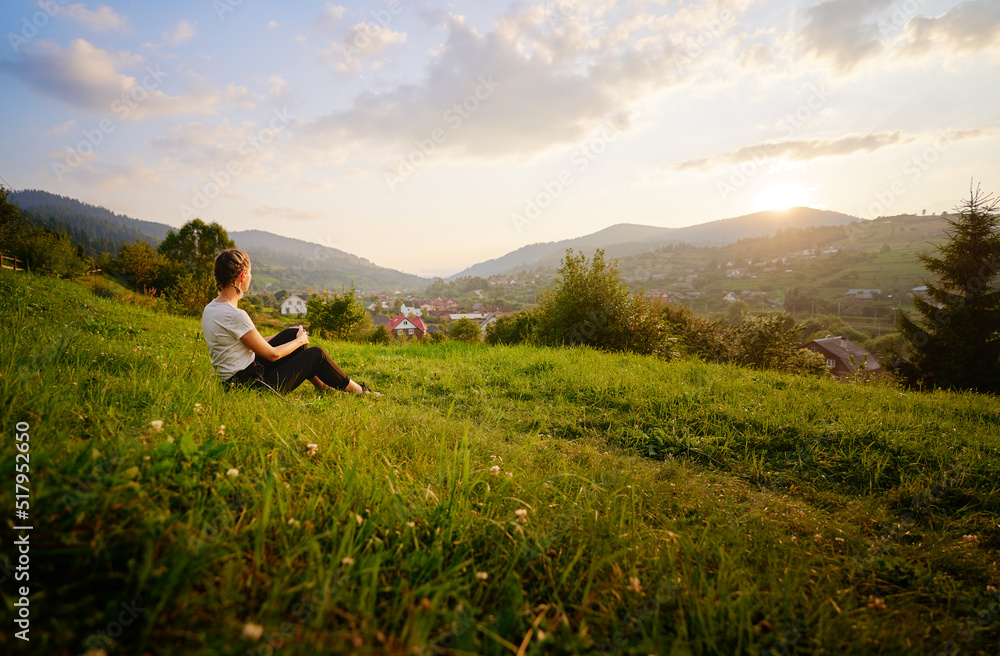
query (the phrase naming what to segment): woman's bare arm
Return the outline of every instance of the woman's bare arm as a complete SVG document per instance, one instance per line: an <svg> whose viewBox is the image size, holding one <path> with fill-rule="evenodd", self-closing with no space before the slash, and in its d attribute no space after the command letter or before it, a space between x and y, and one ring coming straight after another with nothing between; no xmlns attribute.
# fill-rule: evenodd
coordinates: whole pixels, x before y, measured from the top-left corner
<svg viewBox="0 0 1000 656"><path fill-rule="evenodd" d="M255 328L249 331L241 337L241 341L257 355L264 359L271 361L277 360L292 352L301 346L309 343L309 337L307 332L300 327L296 339L290 342L280 345L276 347L272 347L266 339L260 335L259 331Z"/></svg>

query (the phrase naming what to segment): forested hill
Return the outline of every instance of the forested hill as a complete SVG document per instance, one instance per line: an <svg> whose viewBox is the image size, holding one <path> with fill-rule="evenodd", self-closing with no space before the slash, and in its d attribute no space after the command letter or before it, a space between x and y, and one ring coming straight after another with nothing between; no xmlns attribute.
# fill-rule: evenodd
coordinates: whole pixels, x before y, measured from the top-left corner
<svg viewBox="0 0 1000 656"><path fill-rule="evenodd" d="M423 288L429 283L429 279L376 265L368 260L340 250L263 231L251 230L228 233L237 246L250 252L263 275L260 280L291 289L337 289L354 284L360 289L370 290ZM11 199L17 203L30 223L65 233L90 257L97 257L102 253L117 255L123 244L142 239L156 247L174 227L165 224L137 219L74 199L39 190L23 190L10 193Z"/></svg>
<svg viewBox="0 0 1000 656"><path fill-rule="evenodd" d="M11 192L11 198L24 210L33 212L37 222L56 231L65 231L79 245L83 246L89 255L96 256L102 252L117 253L122 244L144 239L155 246L164 238L172 227L165 224L137 219L74 199L39 190L24 190Z"/></svg>

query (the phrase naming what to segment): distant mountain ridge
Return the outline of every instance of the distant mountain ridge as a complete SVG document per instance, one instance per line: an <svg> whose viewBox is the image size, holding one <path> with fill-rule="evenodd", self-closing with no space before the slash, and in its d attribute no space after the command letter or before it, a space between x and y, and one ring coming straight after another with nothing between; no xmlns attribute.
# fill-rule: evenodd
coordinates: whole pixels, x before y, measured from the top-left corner
<svg viewBox="0 0 1000 656"><path fill-rule="evenodd" d="M290 288L333 289L355 283L359 289L421 288L430 283L430 279L376 265L368 260L337 249L257 230L228 232L238 247L250 252L260 269L268 268L268 273ZM142 238L156 247L174 227L165 224L137 219L74 199L40 190L13 191L11 197L22 209L49 220L53 229L68 229L71 237L80 237L80 233L100 236L99 246L115 255L122 245Z"/></svg>
<svg viewBox="0 0 1000 656"><path fill-rule="evenodd" d="M525 269L531 270L542 266L558 266L567 249L581 250L590 254L597 249L603 249L607 258L619 258L651 251L670 244L686 243L697 246L722 246L747 238L773 235L779 230L792 227L801 228L815 226L842 225L854 222L857 218L842 213L805 207L799 207L781 211L772 210L680 228L670 228L623 223L577 238L527 245L500 257L476 264L448 278L448 280L469 276L489 277Z"/></svg>

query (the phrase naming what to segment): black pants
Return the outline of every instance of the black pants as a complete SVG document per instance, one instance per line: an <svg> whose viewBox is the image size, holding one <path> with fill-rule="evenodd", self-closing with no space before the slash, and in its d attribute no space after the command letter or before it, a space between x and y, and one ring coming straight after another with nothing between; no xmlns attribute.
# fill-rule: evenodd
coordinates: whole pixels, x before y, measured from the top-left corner
<svg viewBox="0 0 1000 656"><path fill-rule="evenodd" d="M266 385L283 394L292 391L304 381L318 376L323 383L338 390L344 390L351 380L326 353L322 348L301 346L291 353L273 362L257 356L251 365L231 377L228 382L230 386L262 387ZM274 336L269 343L275 347L295 340L298 328L288 328Z"/></svg>

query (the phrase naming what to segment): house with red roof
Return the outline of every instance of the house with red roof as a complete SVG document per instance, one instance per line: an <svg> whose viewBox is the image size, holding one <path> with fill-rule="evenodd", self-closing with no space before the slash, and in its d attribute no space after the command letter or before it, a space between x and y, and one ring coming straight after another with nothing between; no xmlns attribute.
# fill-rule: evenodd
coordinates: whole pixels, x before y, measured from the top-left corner
<svg viewBox="0 0 1000 656"><path fill-rule="evenodd" d="M405 316L401 314L391 319L387 325L388 330L394 335L398 337L405 338L415 337L417 339L421 339L427 330L421 319L415 316Z"/></svg>

